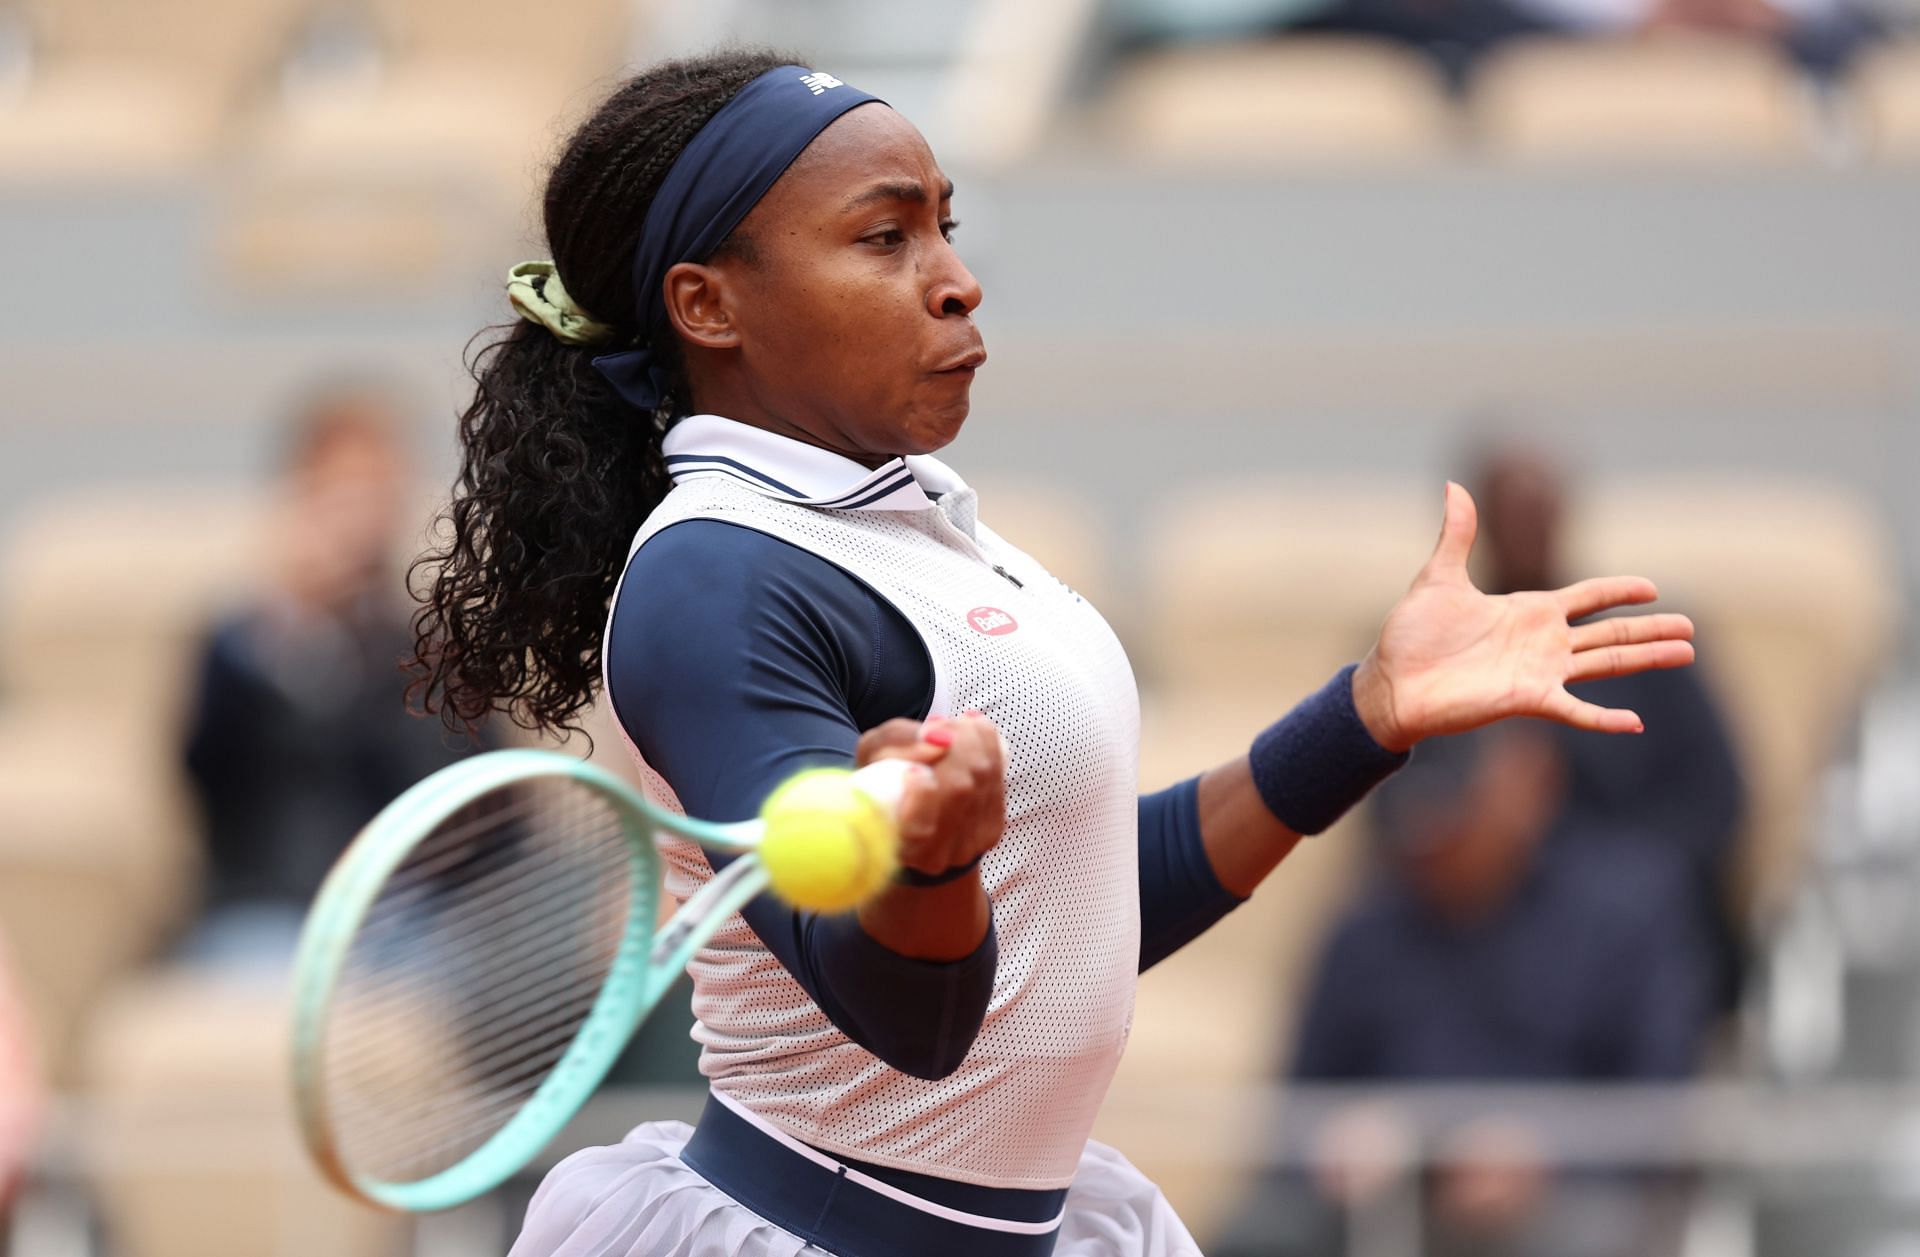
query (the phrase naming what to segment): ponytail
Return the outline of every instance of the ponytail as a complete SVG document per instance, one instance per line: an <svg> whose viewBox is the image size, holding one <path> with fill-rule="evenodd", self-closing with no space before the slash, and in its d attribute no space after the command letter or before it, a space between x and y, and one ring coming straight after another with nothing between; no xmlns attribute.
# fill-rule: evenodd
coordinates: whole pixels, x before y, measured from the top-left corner
<svg viewBox="0 0 1920 1257"><path fill-rule="evenodd" d="M415 615L417 696L452 726L471 727L497 707L524 728L559 730L573 726L596 681L606 609L631 537L668 488L655 422L628 409L591 367L591 348L565 344L537 324L519 322L476 353L470 366L478 387L458 426L463 459L452 499L440 517L441 543L413 564L423 608Z"/></svg>
<svg viewBox="0 0 1920 1257"><path fill-rule="evenodd" d="M590 362L605 347L571 343L537 322L521 321L502 329L468 361L476 392L458 421L462 463L450 503L438 518L438 543L414 563L415 701L460 730L499 710L523 728L559 732L575 728L598 680L604 620L633 536L670 487L659 444L669 422L685 411L686 390L675 343L651 346L673 381L662 407L640 414L616 395ZM548 179L545 198L546 234L565 288L617 344L638 342L630 266L648 205L674 159L694 133L749 81L792 58L765 52L733 52L659 65L623 85L569 140Z"/></svg>

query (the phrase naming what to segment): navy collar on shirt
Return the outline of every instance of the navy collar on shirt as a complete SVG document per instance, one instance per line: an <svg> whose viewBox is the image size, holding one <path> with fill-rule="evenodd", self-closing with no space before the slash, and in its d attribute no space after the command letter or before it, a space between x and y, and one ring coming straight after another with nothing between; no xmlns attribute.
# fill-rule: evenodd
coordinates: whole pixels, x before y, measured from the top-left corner
<svg viewBox="0 0 1920 1257"><path fill-rule="evenodd" d="M702 476L728 476L769 497L820 508L855 510L915 511L930 508L941 495L967 487L957 474L932 456L895 457L873 470L832 451L717 415L699 414L680 419L665 435L662 452L673 483Z"/></svg>

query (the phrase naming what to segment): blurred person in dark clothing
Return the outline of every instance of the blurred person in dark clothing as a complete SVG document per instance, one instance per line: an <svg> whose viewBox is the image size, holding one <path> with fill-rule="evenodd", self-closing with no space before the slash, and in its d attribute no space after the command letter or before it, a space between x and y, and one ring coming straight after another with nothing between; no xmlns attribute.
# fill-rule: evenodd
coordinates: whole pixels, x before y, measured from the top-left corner
<svg viewBox="0 0 1920 1257"><path fill-rule="evenodd" d="M1533 13L1518 0L1109 0L1109 23L1117 44L1124 49L1162 44L1261 38L1278 32L1317 33L1373 37L1408 45L1431 60L1454 90L1461 90L1477 57L1513 37L1556 30L1550 18Z"/></svg>
<svg viewBox="0 0 1920 1257"><path fill-rule="evenodd" d="M1731 908L1731 887L1744 799L1741 777L1727 731L1697 669L1682 669L1571 685L1570 691L1585 701L1632 708L1643 717L1646 732L1628 739L1594 739L1552 731L1567 763L1567 783L1560 814L1566 822L1547 858L1565 854L1588 860L1595 875L1606 876L1609 852L1637 849L1629 865L1649 860L1669 866L1705 939L1706 978L1718 1011L1729 1011L1737 1002L1744 947ZM1563 568L1561 550L1567 490L1555 461L1539 450L1511 443L1490 447L1480 458L1472 482L1481 513L1479 584L1491 594L1555 586L1532 583L1551 579Z"/></svg>
<svg viewBox="0 0 1920 1257"><path fill-rule="evenodd" d="M305 906L332 863L364 822L407 786L458 757L437 723L408 713L400 661L412 645L398 557L408 529L412 473L395 401L377 388L353 387L318 394L304 407L293 429L272 520L267 584L253 604L215 625L205 644L185 744L185 763L202 807L207 858L203 916L183 951L186 960L220 967L285 962Z"/></svg>
<svg viewBox="0 0 1920 1257"><path fill-rule="evenodd" d="M1696 1071L1710 1015L1698 928L1672 869L1637 844L1618 844L1599 873L1584 859L1595 841L1566 807L1572 775L1558 737L1529 721L1431 741L1374 799L1383 863L1369 891L1337 926L1322 956L1302 1021L1291 1073L1300 1082L1359 1084L1588 1084L1678 1081ZM1331 1252L1346 1212L1374 1207L1416 1163L1429 1168L1423 1179L1430 1251L1492 1257L1650 1257L1668 1241L1665 1187L1623 1175L1572 1175L1556 1171L1555 1132L1522 1113L1483 1112L1439 1130L1416 1131L1411 1116L1367 1101L1330 1114L1310 1135L1314 1170L1310 1178L1275 1177L1264 1184L1220 1254Z"/></svg>
<svg viewBox="0 0 1920 1257"><path fill-rule="evenodd" d="M1603 871L1584 859L1547 851L1556 842L1582 854L1594 839L1564 805L1571 775L1557 738L1543 725L1529 723L1435 740L1378 796L1374 813L1389 867L1336 930L1321 962L1291 1070L1299 1078L1342 1081L1550 1081L1679 1079L1695 1070L1710 1006L1697 957L1700 936L1669 871L1638 848L1609 854Z"/></svg>
<svg viewBox="0 0 1920 1257"><path fill-rule="evenodd" d="M1813 76L1832 77L1842 73L1857 50L1881 34L1881 23L1865 5L1854 0L1333 0L1332 7L1292 28L1297 31L1375 36L1410 45L1431 58L1456 91L1465 90L1482 57L1508 41L1521 37L1616 39L1674 35L1772 45Z"/></svg>
<svg viewBox="0 0 1920 1257"><path fill-rule="evenodd" d="M204 913L180 950L180 960L211 972L279 978L290 960L307 904L352 836L401 791L478 747L450 745L442 723L408 712L402 660L414 650L403 567L413 526L413 475L397 401L383 388L354 384L320 392L302 408L290 435L273 515L267 584L252 604L212 627L200 661L200 685L186 733L186 764L205 819ZM699 1081L690 999L684 987L641 1027L608 1077L615 1084Z"/></svg>
<svg viewBox="0 0 1920 1257"><path fill-rule="evenodd" d="M1385 859L1370 890L1333 931L1304 1013L1291 1073L1302 1081L1349 1083L1570 1083L1680 1080L1696 1072L1715 1020L1737 1002L1741 948L1728 896L1744 793L1732 749L1714 704L1692 669L1569 686L1583 700L1628 707L1643 715L1645 733L1602 741L1533 722L1431 741L1375 795L1373 819ZM1668 1187L1620 1177L1571 1180L1552 1174L1551 1134L1495 1114L1422 1149L1439 1250L1546 1257L1657 1253L1660 1244L1639 1227L1664 1225ZM1362 1207L1389 1184L1382 1167L1413 1152L1402 1115L1357 1107L1313 1135L1321 1169L1313 1182L1278 1176L1265 1183L1223 1253L1325 1252L1341 1208ZM1540 451L1508 440L1487 446L1470 481L1481 515L1476 583L1491 594L1553 587L1559 575L1567 491L1556 462Z"/></svg>
<svg viewBox="0 0 1920 1257"><path fill-rule="evenodd" d="M1773 44L1813 75L1829 78L1839 75L1863 46L1886 35L1890 24L1871 0L1108 0L1110 30L1121 48L1230 39L1254 39L1278 33L1323 34L1381 39L1404 45L1428 58L1455 93L1464 93L1481 58L1509 41L1525 37L1618 39L1631 36L1675 34Z"/></svg>
<svg viewBox="0 0 1920 1257"><path fill-rule="evenodd" d="M402 567L413 525L413 469L404 440L399 403L383 388L353 385L319 393L304 406L291 432L273 522L268 584L252 604L214 626L204 647L184 757L202 808L207 857L203 913L178 956L188 965L225 974L279 978L288 964L306 908L329 868L364 823L403 790L473 749L450 744L441 722L408 711L402 661L414 647ZM641 1026L608 1078L612 1084L688 1084L699 1079L688 986Z"/></svg>
<svg viewBox="0 0 1920 1257"><path fill-rule="evenodd" d="M1511 0L1515 9L1549 33L1602 38L1677 35L1772 45L1815 76L1834 77L1843 71L1857 50L1886 34L1887 23L1868 0Z"/></svg>

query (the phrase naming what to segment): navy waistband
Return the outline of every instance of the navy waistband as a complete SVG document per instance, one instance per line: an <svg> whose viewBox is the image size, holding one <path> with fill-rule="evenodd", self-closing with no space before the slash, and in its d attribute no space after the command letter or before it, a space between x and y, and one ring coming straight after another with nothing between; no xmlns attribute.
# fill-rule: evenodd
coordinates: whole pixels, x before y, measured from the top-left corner
<svg viewBox="0 0 1920 1257"><path fill-rule="evenodd" d="M920 1257L1048 1257L1054 1248L1059 1212L1057 1205L1042 1221L1011 1221L929 1200L763 1129L711 1094L695 1130L680 1158L714 1186L770 1222L839 1257L894 1257L905 1252ZM1034 1202L1065 1198L1062 1192L1008 1192L1006 1196L1026 1198L1018 1212L1031 1212ZM980 1187L976 1200L1004 1194Z"/></svg>

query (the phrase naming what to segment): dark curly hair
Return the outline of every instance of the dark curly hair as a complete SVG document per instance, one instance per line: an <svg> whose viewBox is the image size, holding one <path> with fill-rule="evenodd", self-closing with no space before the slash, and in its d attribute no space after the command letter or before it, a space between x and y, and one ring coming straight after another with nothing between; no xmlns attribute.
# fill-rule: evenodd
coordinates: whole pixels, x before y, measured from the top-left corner
<svg viewBox="0 0 1920 1257"><path fill-rule="evenodd" d="M457 730L468 730L496 709L526 729L574 730L598 680L605 613L632 536L669 487L659 444L667 425L686 410L687 390L673 333L651 346L673 381L655 414L640 414L617 397L590 362L604 348L566 344L539 325L516 320L468 358L476 393L458 421L463 460L450 503L437 520L438 541L410 570L421 608L414 617L413 700ZM562 283L581 308L614 327L618 344L636 343L640 329L630 268L645 216L668 170L694 134L739 91L763 72L797 59L765 50L739 50L658 64L622 84L568 140L548 176L544 196L544 228ZM732 237L720 249L744 251L744 241Z"/></svg>

